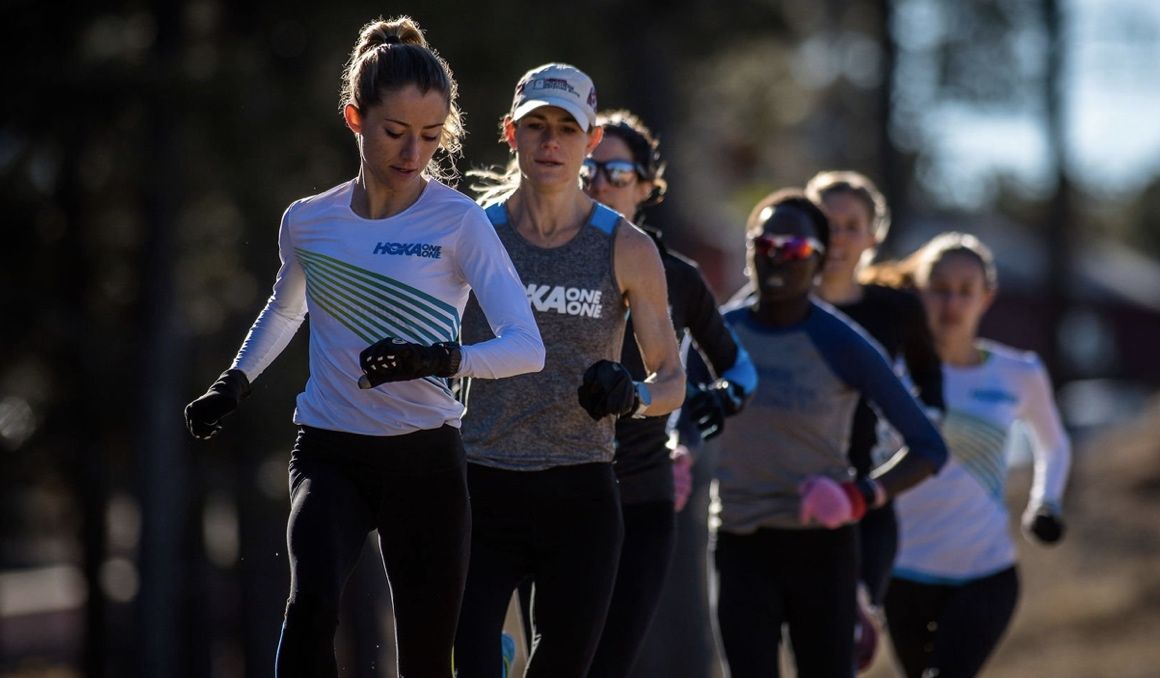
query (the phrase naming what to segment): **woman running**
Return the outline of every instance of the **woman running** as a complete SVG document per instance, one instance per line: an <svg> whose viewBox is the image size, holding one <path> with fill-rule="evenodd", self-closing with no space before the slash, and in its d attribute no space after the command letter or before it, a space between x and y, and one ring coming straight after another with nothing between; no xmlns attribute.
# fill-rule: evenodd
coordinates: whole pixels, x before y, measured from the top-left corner
<svg viewBox="0 0 1160 678"><path fill-rule="evenodd" d="M806 194L823 208L830 220L830 244L816 294L853 320L879 343L892 363L904 358L906 371L928 413L933 419L940 420L943 412L942 370L921 302L913 292L889 286L860 283L857 276L888 232L890 217L883 196L869 179L856 172L830 172L817 173L806 185ZM869 511L858 524L860 551L860 585L873 610L859 609L856 652L860 669L872 662L878 634L870 619L879 616L897 549L897 523L892 501L880 507ZM849 459L859 478L867 476L882 459L871 458L878 441L878 418L865 398L858 402L850 435Z"/></svg>
<svg viewBox="0 0 1160 678"><path fill-rule="evenodd" d="M978 324L995 297L998 279L991 252L971 234L947 233L935 238L897 266L884 266L880 274L915 284L922 297L943 366L947 413L942 429L952 456L941 473L898 499L900 550L884 605L895 651L909 678L937 675L941 678L977 675L1007 628L1018 600L1019 585L1004 498L1007 464L1004 452L1010 427L1016 420L1026 423L1033 435L1034 481L1022 523L1029 537L1049 545L1063 537L1061 502L1070 462L1070 445L1054 403L1049 378L1038 356L978 337Z"/></svg>
<svg viewBox="0 0 1160 678"><path fill-rule="evenodd" d="M474 519L470 570L455 651L460 678L500 675L500 633L512 591L527 578L536 582L531 615L535 638L526 676L586 677L601 634L613 590L623 531L619 497L612 465L616 417L663 416L680 406L685 392L684 375L668 311L664 270L654 242L614 211L590 199L579 187L583 159L599 146L604 132L596 123L596 91L589 77L569 64L547 64L528 71L518 82L511 110L502 121L503 138L516 156L507 173L482 195L489 216L521 276L548 351L544 372L504 382L472 382L464 431ZM619 361L629 310L647 378L637 381ZM469 312L464 325L464 338L486 339L487 327Z"/></svg>
<svg viewBox="0 0 1160 678"><path fill-rule="evenodd" d="M660 203L667 189L658 141L638 117L627 111L601 113L596 122L604 131L603 140L582 164L581 177L588 196L633 219L653 240L661 254L667 285L671 318L680 340L689 335L720 378L691 392L685 407L695 409L707 424L719 431L725 417L736 414L757 385L752 363L722 319L715 300L696 264L665 247L658 229L643 224L643 208ZM679 511L687 497L693 458L682 448L670 449L667 417L619 418L616 427L616 449L613 468L619 484L625 532L613 598L604 630L589 676L609 678L629 675L657 605L674 546L676 524L674 508ZM637 381L646 378L630 317L620 360ZM674 473L683 491L675 494Z"/></svg>
<svg viewBox="0 0 1160 678"><path fill-rule="evenodd" d="M940 469L947 451L937 431L883 357L862 331L811 300L814 277L821 272L830 237L828 220L819 207L798 190L773 193L754 208L747 225L749 274L757 291L756 300L724 315L752 356L760 379L755 395L745 410L732 419L721 435L716 514L719 522L715 555L719 581L718 620L724 653L733 678L777 676L782 623L787 624L799 675L848 678L854 670L853 638L858 560L856 522L866 513ZM848 435L858 401L864 397L872 401L905 439L908 448L869 476L857 477L848 460Z"/></svg>
<svg viewBox="0 0 1160 678"><path fill-rule="evenodd" d="M296 201L284 212L279 235L280 266L269 301L256 319L231 366L184 414L192 435L209 439L250 390L250 384L280 354L309 313L309 376L293 417L299 429L290 460L291 509L287 530L291 583L276 663L279 676L337 676L333 645L341 592L370 531L376 530L393 595L400 672L408 677L451 676L453 642L467 569L471 520L459 426L464 407L454 398L446 380L458 376L501 378L541 369L544 348L512 264L481 208L439 180L447 175L433 155L441 148L450 157L458 151L463 132L452 73L409 17L370 22L362 29L343 77L342 114L359 147L359 175L323 193ZM461 319L470 291L479 299L495 338L469 347L458 344Z"/></svg>

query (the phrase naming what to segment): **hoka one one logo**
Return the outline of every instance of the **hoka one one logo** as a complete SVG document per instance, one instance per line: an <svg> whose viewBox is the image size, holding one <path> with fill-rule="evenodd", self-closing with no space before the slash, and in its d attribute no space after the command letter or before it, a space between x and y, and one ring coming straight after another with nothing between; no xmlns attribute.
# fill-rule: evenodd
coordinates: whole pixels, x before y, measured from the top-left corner
<svg viewBox="0 0 1160 678"><path fill-rule="evenodd" d="M413 243L379 242L374 249L373 254L384 254L394 256L412 256L424 258L438 259L441 258L441 245L434 245L423 243Z"/></svg>
<svg viewBox="0 0 1160 678"><path fill-rule="evenodd" d="M600 318L602 314L601 299L603 293L599 290L591 290L572 287L541 285L531 283L526 285L526 294L530 303L536 311L543 312L554 311L561 314L593 318Z"/></svg>

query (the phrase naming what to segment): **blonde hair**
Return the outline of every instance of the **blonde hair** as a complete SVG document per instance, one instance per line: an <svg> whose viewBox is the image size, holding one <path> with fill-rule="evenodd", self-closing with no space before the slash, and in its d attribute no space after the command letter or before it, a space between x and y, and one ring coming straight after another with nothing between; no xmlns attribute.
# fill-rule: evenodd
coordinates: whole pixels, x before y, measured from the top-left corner
<svg viewBox="0 0 1160 678"><path fill-rule="evenodd" d="M817 203L822 204L826 196L838 193L850 193L866 207L869 217L871 231L877 242L882 242L889 232L890 222L889 208L884 197L871 180L863 174L852 171L832 171L819 172L807 182L805 189L806 194Z"/></svg>
<svg viewBox="0 0 1160 678"><path fill-rule="evenodd" d="M470 189L476 193L476 202L485 208L491 205L504 202L514 194L521 184L521 172L517 158L513 156L504 168L484 168L468 170L467 176L480 180L470 185Z"/></svg>
<svg viewBox="0 0 1160 678"><path fill-rule="evenodd" d="M462 140L466 133L462 113L458 105L458 87L448 64L427 42L419 25L407 15L387 20L380 18L363 26L344 69L340 99L340 111L350 104L362 111L381 102L385 92L413 84L423 93L435 90L444 96L448 105L448 115L442 130L439 147L443 152L443 158L433 157L426 170L427 174L442 181L451 183L459 176L453 161L462 151Z"/></svg>
<svg viewBox="0 0 1160 678"><path fill-rule="evenodd" d="M869 267L859 276L860 282L903 288L921 288L928 282L932 269L947 256L954 254L965 254L973 258L981 268L986 289L993 290L998 287L998 275L992 251L974 235L960 232L945 232L936 236L902 260L882 262Z"/></svg>

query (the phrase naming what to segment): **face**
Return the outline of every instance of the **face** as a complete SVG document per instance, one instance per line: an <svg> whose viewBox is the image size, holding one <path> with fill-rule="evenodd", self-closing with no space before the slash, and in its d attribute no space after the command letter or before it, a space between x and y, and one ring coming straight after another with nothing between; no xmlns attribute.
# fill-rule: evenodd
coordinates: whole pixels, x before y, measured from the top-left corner
<svg viewBox="0 0 1160 678"><path fill-rule="evenodd" d="M980 263L973 255L962 252L945 254L932 266L928 279L920 288L921 294L932 331L937 342L944 343L949 340L973 340L977 333L979 322L993 300L994 291L986 287L984 272Z"/></svg>
<svg viewBox="0 0 1160 678"><path fill-rule="evenodd" d="M617 176L626 177L628 182L621 185L614 185L609 176L610 172L608 163L623 163L635 167L636 163L626 142L622 138L608 133L588 158L598 164L589 168L594 171L584 183L586 193L594 199L632 219L641 205L649 196L653 187L652 181L643 180L635 170L630 173L618 173Z"/></svg>
<svg viewBox="0 0 1160 678"><path fill-rule="evenodd" d="M763 243L751 236L747 248L750 272L762 300L783 301L807 297L812 288L813 281L821 266L821 253L803 241L807 239L819 239L813 223L807 214L795 207L783 205L776 207L765 221L759 236L770 236ZM783 246L770 248L770 244Z"/></svg>
<svg viewBox="0 0 1160 678"><path fill-rule="evenodd" d="M525 114L517 123L505 118L504 124L505 136L510 146L517 151L518 160L522 176L533 186L544 188L552 187L563 188L576 187L581 161L600 143L603 130L596 126L590 133L586 133L570 114L563 109L553 106L543 106Z"/></svg>
<svg viewBox="0 0 1160 678"><path fill-rule="evenodd" d="M381 102L361 110L350 104L345 108L344 115L348 126L357 136L364 175L378 187L394 191L412 188L420 181L422 171L426 168L439 146L444 125L449 113L448 103L440 92L431 89L424 93L412 84L402 88L384 92Z"/></svg>
<svg viewBox="0 0 1160 678"><path fill-rule="evenodd" d="M824 197L822 206L830 220L830 241L823 273L827 277L852 278L864 252L878 245L871 226L872 216L866 204L850 191L834 191Z"/></svg>

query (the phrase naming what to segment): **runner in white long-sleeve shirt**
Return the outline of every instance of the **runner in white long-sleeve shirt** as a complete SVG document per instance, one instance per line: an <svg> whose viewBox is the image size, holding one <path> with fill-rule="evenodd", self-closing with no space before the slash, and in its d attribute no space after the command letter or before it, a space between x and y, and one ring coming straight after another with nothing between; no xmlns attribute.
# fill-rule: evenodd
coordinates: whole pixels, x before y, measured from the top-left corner
<svg viewBox="0 0 1160 678"><path fill-rule="evenodd" d="M344 76L344 120L356 137L362 162L357 178L292 204L283 216L279 237L281 264L271 296L230 367L206 393L186 407L186 423L194 437L209 438L250 389L250 383L278 356L309 313L309 377L293 417L300 430L290 458L291 511L287 531L291 584L275 669L278 676L337 676L333 644L340 593L370 531L377 530L392 592L402 676L450 676L452 647L467 571L471 525L460 422L464 409L448 388L448 377L499 378L541 370L545 350L514 267L482 209L436 179L443 174L433 156L439 147L454 154L463 135L454 83L448 65L431 50L414 22L405 17L365 25ZM459 346L461 316L473 290L495 337L473 346Z"/></svg>
<svg viewBox="0 0 1160 678"><path fill-rule="evenodd" d="M1042 543L1056 543L1062 536L1061 502L1070 462L1070 445L1054 403L1049 377L1037 356L977 337L978 324L996 294L997 278L991 252L973 236L954 233L938 236L898 267L920 291L943 364L943 385L947 412L942 431L951 455L941 472L897 499L901 544L885 606L894 648L908 676L976 676L998 643L1013 614L1019 592L1015 547L1009 533L1004 491L1007 472L1006 442L1013 423L1023 421L1031 431L1035 473L1031 496L1022 520L1027 534Z"/></svg>

